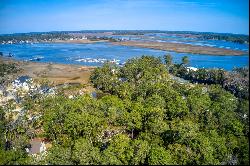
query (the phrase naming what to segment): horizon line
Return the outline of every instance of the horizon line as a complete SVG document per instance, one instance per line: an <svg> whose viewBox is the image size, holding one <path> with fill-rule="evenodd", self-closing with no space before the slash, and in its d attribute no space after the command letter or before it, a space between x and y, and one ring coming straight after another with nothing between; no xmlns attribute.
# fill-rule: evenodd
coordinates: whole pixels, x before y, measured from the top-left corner
<svg viewBox="0 0 250 166"><path fill-rule="evenodd" d="M125 29L127 30L123 29L110 29L106 30L102 29L88 29L84 30L60 30L44 31L38 31L22 32L6 33L0 33L0 35L10 35L21 34L38 33L45 33L62 32L72 32L89 31L160 31L165 32L163 31L174 32L190 32L207 33L224 34L240 35L244 35L249 36L249 32L248 34L237 33L223 32L216 32L200 31L184 30L165 30L149 29Z"/></svg>

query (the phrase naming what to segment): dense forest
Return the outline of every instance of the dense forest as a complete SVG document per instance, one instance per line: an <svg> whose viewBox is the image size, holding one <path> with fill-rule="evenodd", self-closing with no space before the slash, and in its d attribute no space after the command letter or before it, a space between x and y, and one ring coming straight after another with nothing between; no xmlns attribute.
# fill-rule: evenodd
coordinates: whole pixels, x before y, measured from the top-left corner
<svg viewBox="0 0 250 166"><path fill-rule="evenodd" d="M226 90L219 84L195 84L189 83L183 84L170 79L169 69L171 57L165 57L165 63L159 58L148 56L128 60L123 67L108 63L95 69L90 78L93 85L98 90L98 94L95 98L87 94L80 95L70 98L60 91L54 96L48 97L39 95L27 96L22 104L26 110L41 113L41 117L31 123L24 119L18 125L14 125L5 114L11 106L0 108L0 141L0 164L101 164L124 165L144 164L148 165L165 164L191 165L210 164L216 165L235 164L249 164L249 142L248 138L249 130L248 118L249 114L249 101ZM35 137L44 137L53 145L45 154L35 158L27 154L24 149L30 145L28 140ZM188 59L183 57L183 64L188 64ZM43 132L34 133L35 128Z"/></svg>
<svg viewBox="0 0 250 166"><path fill-rule="evenodd" d="M166 62L169 72L174 75L186 79L184 80L189 80L193 83L212 84L216 84L220 85L225 89L229 91L237 97L249 100L249 68L247 67L234 68L231 72L216 68L212 69L206 69L202 68L195 70L191 70L186 66L189 62L189 60L187 56L183 57L182 63L178 64L173 64L171 55L167 54L164 58Z"/></svg>

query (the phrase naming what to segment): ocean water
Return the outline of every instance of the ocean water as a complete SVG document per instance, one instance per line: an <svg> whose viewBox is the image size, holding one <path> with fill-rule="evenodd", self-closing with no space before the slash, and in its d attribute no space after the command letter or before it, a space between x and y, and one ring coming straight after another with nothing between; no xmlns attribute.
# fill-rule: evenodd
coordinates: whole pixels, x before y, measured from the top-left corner
<svg viewBox="0 0 250 166"><path fill-rule="evenodd" d="M90 66L101 66L105 60L115 61L118 64L122 64L128 59L135 57L139 57L143 55L150 55L158 57L162 57L169 52L172 56L175 63L180 63L183 56L188 56L190 60L189 66L200 68L222 68L226 70L231 70L235 67L249 66L249 55L237 56L214 56L199 54L180 53L157 50L153 49L133 47L129 46L123 46L113 45L109 43L103 42L102 43L82 44L77 44L69 43L71 44L61 43L46 43L24 44L4 44L0 45L0 52L3 52L4 56L6 56L10 53L14 54L13 58L20 60L35 60L35 58L40 57L40 62L48 62L68 64L76 64Z"/></svg>

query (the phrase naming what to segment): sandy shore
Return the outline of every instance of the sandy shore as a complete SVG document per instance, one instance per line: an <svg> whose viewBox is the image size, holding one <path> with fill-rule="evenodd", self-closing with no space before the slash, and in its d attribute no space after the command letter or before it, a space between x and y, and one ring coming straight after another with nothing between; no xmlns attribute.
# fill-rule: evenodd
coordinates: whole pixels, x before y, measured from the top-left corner
<svg viewBox="0 0 250 166"><path fill-rule="evenodd" d="M46 63L32 62L18 61L10 58L6 58L0 57L0 62L7 63L15 63L19 66L21 70L18 74L19 75L27 75L33 78L43 79L47 79L53 83L54 85L65 83L75 83L88 84L91 71L93 71L95 67L84 66L76 65L68 65L62 64Z"/></svg>
<svg viewBox="0 0 250 166"><path fill-rule="evenodd" d="M129 46L133 46L145 48L150 48L160 50L168 51L172 51L182 53L204 54L211 55L242 55L249 54L246 52L234 50L231 50L227 49L219 48L204 46L197 46L186 44L175 43L159 42L147 42L129 41L124 41L122 42L112 42L112 44L117 45Z"/></svg>

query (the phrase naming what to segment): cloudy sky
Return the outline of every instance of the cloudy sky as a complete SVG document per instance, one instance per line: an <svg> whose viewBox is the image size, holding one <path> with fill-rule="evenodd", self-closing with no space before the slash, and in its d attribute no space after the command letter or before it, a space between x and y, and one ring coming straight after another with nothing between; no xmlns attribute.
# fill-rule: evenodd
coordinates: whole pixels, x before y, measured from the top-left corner
<svg viewBox="0 0 250 166"><path fill-rule="evenodd" d="M35 32L69 30L136 30L185 30L192 31L215 32L249 34L249 0L0 0L0 33Z"/></svg>

